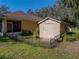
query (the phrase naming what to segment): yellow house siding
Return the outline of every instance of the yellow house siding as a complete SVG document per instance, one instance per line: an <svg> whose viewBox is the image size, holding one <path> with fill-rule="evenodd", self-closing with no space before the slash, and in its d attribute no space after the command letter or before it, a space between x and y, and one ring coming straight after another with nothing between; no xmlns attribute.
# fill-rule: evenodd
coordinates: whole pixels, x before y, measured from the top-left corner
<svg viewBox="0 0 79 59"><path fill-rule="evenodd" d="M36 31L37 26L37 22L28 20L21 20L21 30L29 30ZM7 22L8 18L7 17L3 17L2 24L2 32L7 32ZM16 20L15 19L15 21L16 21Z"/></svg>
<svg viewBox="0 0 79 59"><path fill-rule="evenodd" d="M37 26L37 22L26 20L22 20L21 25L21 29L24 30L30 30L35 31Z"/></svg>

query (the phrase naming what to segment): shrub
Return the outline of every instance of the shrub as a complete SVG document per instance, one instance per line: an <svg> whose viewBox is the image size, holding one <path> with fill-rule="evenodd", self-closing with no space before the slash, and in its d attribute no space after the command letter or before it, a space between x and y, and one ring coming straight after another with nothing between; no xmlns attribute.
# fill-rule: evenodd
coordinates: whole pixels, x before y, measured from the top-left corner
<svg viewBox="0 0 79 59"><path fill-rule="evenodd" d="M4 37L0 36L0 42L7 42L11 40L9 37Z"/></svg>
<svg viewBox="0 0 79 59"><path fill-rule="evenodd" d="M37 31L33 31L33 38L39 38L38 32Z"/></svg>
<svg viewBox="0 0 79 59"><path fill-rule="evenodd" d="M25 31L27 30L22 30L22 34L20 35L24 36L28 36L33 35L32 31L29 30Z"/></svg>
<svg viewBox="0 0 79 59"><path fill-rule="evenodd" d="M61 35L63 41L71 41L69 42L75 41L79 39L79 34L78 34L74 32L65 32L65 33Z"/></svg>

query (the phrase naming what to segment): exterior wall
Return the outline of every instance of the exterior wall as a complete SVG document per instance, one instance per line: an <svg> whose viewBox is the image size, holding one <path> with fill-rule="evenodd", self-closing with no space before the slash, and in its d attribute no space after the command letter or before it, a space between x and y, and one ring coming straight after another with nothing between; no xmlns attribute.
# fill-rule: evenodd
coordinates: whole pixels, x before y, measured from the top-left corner
<svg viewBox="0 0 79 59"><path fill-rule="evenodd" d="M48 39L53 38L58 35L60 35L60 23L58 23L49 19L50 20L47 20L44 22L40 24L39 25L39 36L40 38L44 38Z"/></svg>
<svg viewBox="0 0 79 59"><path fill-rule="evenodd" d="M65 25L62 21L60 28L60 30L61 34L65 32Z"/></svg>
<svg viewBox="0 0 79 59"><path fill-rule="evenodd" d="M24 30L30 30L35 31L37 26L37 23L33 21L23 20L22 19L21 25L21 29Z"/></svg>
<svg viewBox="0 0 79 59"><path fill-rule="evenodd" d="M37 22L26 20L22 20L21 23L21 30L29 30L36 31L37 26ZM3 17L2 24L2 32L7 32L7 18L5 17ZM15 21L16 21L16 20L15 19Z"/></svg>

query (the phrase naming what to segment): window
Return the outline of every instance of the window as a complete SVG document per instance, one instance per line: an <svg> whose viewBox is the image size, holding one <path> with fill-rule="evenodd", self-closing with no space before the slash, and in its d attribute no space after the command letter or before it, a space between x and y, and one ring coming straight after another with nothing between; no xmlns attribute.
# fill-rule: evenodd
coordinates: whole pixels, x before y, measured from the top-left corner
<svg viewBox="0 0 79 59"><path fill-rule="evenodd" d="M20 32L21 30L21 22L19 21L15 21L17 22L13 22L13 32Z"/></svg>
<svg viewBox="0 0 79 59"><path fill-rule="evenodd" d="M8 21L7 26L7 32L20 32L21 30L21 21L9 21L8 19L7 23Z"/></svg>
<svg viewBox="0 0 79 59"><path fill-rule="evenodd" d="M0 32L2 32L2 23L0 23Z"/></svg>
<svg viewBox="0 0 79 59"><path fill-rule="evenodd" d="M2 20L0 20L0 32L2 32Z"/></svg>
<svg viewBox="0 0 79 59"><path fill-rule="evenodd" d="M10 22L8 22L7 25L7 32L12 32L13 30L13 24Z"/></svg>

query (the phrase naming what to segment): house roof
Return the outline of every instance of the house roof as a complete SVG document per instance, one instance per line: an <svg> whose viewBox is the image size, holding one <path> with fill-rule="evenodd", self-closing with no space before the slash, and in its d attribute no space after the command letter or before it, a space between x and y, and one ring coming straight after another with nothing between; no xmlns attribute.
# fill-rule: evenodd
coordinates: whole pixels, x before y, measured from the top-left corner
<svg viewBox="0 0 79 59"><path fill-rule="evenodd" d="M20 12L15 12L17 13L10 13L4 14L8 19L15 20L29 20L34 21L38 21L43 20L41 18L32 14L28 14Z"/></svg>
<svg viewBox="0 0 79 59"><path fill-rule="evenodd" d="M38 24L40 24L47 20L49 20L49 19L58 23L61 23L61 21L54 19L50 17L46 17L46 18L38 22Z"/></svg>
<svg viewBox="0 0 79 59"><path fill-rule="evenodd" d="M0 14L0 18L4 15Z"/></svg>

